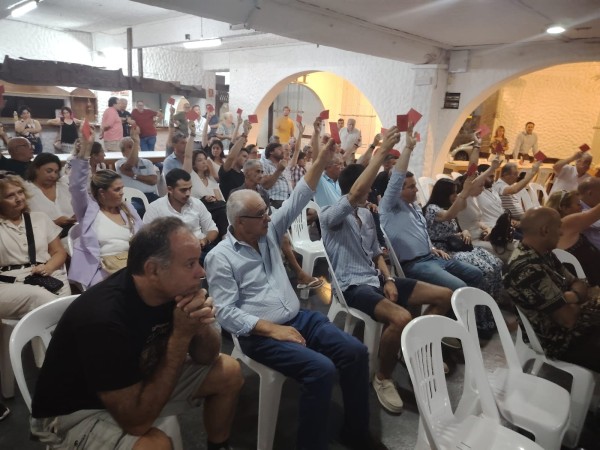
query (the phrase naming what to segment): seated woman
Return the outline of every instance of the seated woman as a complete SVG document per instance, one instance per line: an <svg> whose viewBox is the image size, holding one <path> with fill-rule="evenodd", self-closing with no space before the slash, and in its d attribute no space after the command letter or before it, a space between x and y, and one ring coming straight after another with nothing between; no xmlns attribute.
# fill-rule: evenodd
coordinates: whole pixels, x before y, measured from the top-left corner
<svg viewBox="0 0 600 450"><path fill-rule="evenodd" d="M600 219L600 204L586 211L582 212L582 208L580 202L580 196L578 191L560 191L550 195L545 205L558 211L562 218L561 235L556 248L565 250L574 255L580 263L585 273L590 286L596 286L600 285L600 270L594 265L600 263L600 251L593 245L588 240L582 233L585 230Z"/></svg>
<svg viewBox="0 0 600 450"><path fill-rule="evenodd" d="M73 210L77 219L81 226L81 236L75 242L69 274L69 279L77 282L87 288L106 278L110 273L125 266L130 239L142 226L141 220L133 206L123 201L123 183L120 176L112 170L98 170L91 178L89 194L87 185L90 169L90 165L87 160L91 152L92 142L84 141L72 162L72 169L69 176L69 189L71 193Z"/></svg>
<svg viewBox="0 0 600 450"><path fill-rule="evenodd" d="M70 295L70 289L64 266L67 254L60 241L61 228L54 224L48 216L41 212L29 212L27 194L24 182L19 176L0 171L0 318L18 319L34 309L61 296ZM51 276L63 282L63 286L54 293L38 285L26 284L24 279L30 275ZM25 214L29 214L33 232L36 265L32 265L29 255L29 246L26 233Z"/></svg>
<svg viewBox="0 0 600 450"><path fill-rule="evenodd" d="M61 164L59 159L56 155L48 153L41 153L35 157L28 169L27 176L27 190L31 196L29 200L29 207L31 211L46 213L54 223L62 229L61 238L66 238L68 230L76 223L76 221L71 203L71 195L69 191L68 186L60 177Z"/></svg>

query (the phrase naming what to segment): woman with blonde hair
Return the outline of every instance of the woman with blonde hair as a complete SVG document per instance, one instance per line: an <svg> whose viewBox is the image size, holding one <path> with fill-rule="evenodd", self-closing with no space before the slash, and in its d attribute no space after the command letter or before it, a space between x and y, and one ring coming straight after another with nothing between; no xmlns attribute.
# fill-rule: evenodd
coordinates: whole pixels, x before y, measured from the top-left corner
<svg viewBox="0 0 600 450"><path fill-rule="evenodd" d="M44 212L29 212L27 193L24 182L17 174L0 171L0 249L0 318L18 319L39 306L61 296L70 295L70 290L64 266L67 255L60 241L61 228L54 223ZM54 281L54 287L44 281Z"/></svg>
<svg viewBox="0 0 600 450"><path fill-rule="evenodd" d="M591 286L600 285L600 272L596 265L600 260L600 250L593 245L589 241L582 233L600 219L600 204L586 211L582 211L582 207L580 201L580 194L576 191L559 191L550 195L545 205L559 212L562 224L561 229L561 235L557 244L557 248L565 250L574 255L581 264L589 283Z"/></svg>
<svg viewBox="0 0 600 450"><path fill-rule="evenodd" d="M490 140L489 151L490 149L490 162L496 154L499 154L503 157L508 154L509 146L508 140L505 136L505 127L501 125L497 127L493 136Z"/></svg>
<svg viewBox="0 0 600 450"><path fill-rule="evenodd" d="M87 184L90 168L88 160L93 142L82 140L80 150L71 163L72 167L69 177L69 189L71 193L73 210L81 228L80 237L74 244L71 266L69 272L69 279L79 283L86 288L95 284L126 265L130 238L142 227L142 221L133 206L123 200L123 183L119 174L111 170L98 170L91 178L88 194Z"/></svg>

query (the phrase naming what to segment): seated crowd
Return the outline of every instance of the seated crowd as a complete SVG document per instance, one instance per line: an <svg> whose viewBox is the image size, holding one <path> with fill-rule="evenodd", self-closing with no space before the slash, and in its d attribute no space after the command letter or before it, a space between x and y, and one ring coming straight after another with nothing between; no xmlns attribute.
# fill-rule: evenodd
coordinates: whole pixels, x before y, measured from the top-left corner
<svg viewBox="0 0 600 450"><path fill-rule="evenodd" d="M499 301L509 299L527 315L548 354L600 371L593 349L600 349L600 278L594 264L600 255L600 179L586 176L592 159L581 152L554 165L560 190L555 190L544 207L527 209L520 196L541 169L539 162L519 181L519 165L493 158L473 175L437 180L425 205L417 205L417 179L408 169L417 141L409 129L402 152L392 149L402 138L396 126L375 140L355 163L355 152L363 139L352 118L341 131L342 145L322 137L321 120L316 118L310 145L300 149L304 126L298 122L298 135L288 115L276 125L282 134L273 137L260 158L257 146L246 143L251 124L227 112L220 124L211 108L195 121L171 111L167 154L161 172L138 152L154 148L155 139L148 121L156 116L139 101L133 114L118 121L127 106L111 97L103 132L111 149L120 148L123 156L112 171L103 166L103 148L91 135L62 147L73 151L65 174L56 155L41 152L34 158L30 140L0 132L12 158L0 160L0 318L18 319L42 304L71 293L69 280L83 292L65 312L55 331L33 396L31 433L44 443L70 448L83 440L103 442L97 448L172 448L159 420L203 403L207 449L227 449L238 396L244 382L238 362L221 352L221 328L235 336L245 355L301 383L297 449L327 449L331 396L338 375L345 409L340 441L351 449L386 449L369 428L369 389L372 385L384 410L400 414L404 405L393 379L402 333L416 308L426 314L451 315L451 293L464 286L478 287ZM287 231L313 198L320 211L308 209L308 222L320 236L347 304L383 324L377 366L370 373L367 346L330 322L324 314L302 307L290 279L301 289L319 288L324 281L302 270ZM581 263L588 280L579 280L551 253L556 247L574 254ZM496 329L488 308L475 309L479 338L487 341ZM393 276L386 262L388 251L396 254L406 277ZM124 191L133 187L148 201L125 202ZM55 278L56 285L31 283L31 276ZM159 183L166 184L166 195L159 196ZM460 342L446 341L446 346L460 348ZM477 147L470 158L478 161Z"/></svg>

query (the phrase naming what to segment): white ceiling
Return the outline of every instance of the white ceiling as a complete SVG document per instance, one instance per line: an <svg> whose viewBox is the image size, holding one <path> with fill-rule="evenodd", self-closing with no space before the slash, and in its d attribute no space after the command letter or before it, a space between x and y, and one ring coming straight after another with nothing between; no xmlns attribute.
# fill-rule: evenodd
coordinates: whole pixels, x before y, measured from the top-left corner
<svg viewBox="0 0 600 450"><path fill-rule="evenodd" d="M247 28L277 35L255 33L243 38L229 36L223 49L288 44L298 40L341 48L415 63L440 62L445 50L485 48L514 45L522 42L555 40L600 42L600 0L168 0L77 0L43 0L36 10L18 19L24 22L61 29L112 34L122 33L127 26L142 29L143 25L180 17L189 18L188 14L234 24L246 24ZM568 31L560 37L552 37L543 32L552 24L562 24ZM18 0L0 0L0 18L7 16L7 7ZM164 46L183 40L178 38L164 38ZM238 34L249 34L245 29Z"/></svg>

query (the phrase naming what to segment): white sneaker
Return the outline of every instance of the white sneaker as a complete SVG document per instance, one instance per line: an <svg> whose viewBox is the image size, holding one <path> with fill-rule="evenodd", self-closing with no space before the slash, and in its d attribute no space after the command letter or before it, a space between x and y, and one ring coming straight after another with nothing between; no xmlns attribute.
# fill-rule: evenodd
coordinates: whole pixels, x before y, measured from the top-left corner
<svg viewBox="0 0 600 450"><path fill-rule="evenodd" d="M378 398L382 406L388 411L392 413L400 413L403 409L403 402L395 386L394 382L390 379L379 380L377 376L374 376L372 383Z"/></svg>

